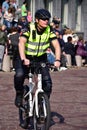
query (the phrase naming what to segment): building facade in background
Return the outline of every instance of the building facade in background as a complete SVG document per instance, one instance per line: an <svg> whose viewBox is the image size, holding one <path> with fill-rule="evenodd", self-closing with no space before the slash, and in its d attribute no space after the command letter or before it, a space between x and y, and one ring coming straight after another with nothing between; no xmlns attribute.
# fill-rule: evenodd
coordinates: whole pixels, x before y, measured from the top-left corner
<svg viewBox="0 0 87 130"><path fill-rule="evenodd" d="M33 19L34 21L34 15L36 10L40 8L45 8L49 10L51 14L52 18L51 17L51 21L53 17L56 16L60 18L61 18L61 29L64 26L66 26L77 32L79 34L83 35L85 40L87 40L87 0L26 0L27 2L27 6L30 11L31 11ZM17 2L19 6L20 8L24 0L17 0Z"/></svg>

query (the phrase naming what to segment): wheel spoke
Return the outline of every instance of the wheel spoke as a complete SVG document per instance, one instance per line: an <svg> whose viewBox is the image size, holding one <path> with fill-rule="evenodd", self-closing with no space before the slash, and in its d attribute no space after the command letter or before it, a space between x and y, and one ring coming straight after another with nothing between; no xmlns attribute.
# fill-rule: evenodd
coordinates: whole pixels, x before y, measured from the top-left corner
<svg viewBox="0 0 87 130"><path fill-rule="evenodd" d="M37 118L35 110L34 113L34 129L36 130L40 130L38 129L43 130L49 130L50 122L50 107L48 97L43 93L42 92L39 96L38 106L39 112L39 118Z"/></svg>

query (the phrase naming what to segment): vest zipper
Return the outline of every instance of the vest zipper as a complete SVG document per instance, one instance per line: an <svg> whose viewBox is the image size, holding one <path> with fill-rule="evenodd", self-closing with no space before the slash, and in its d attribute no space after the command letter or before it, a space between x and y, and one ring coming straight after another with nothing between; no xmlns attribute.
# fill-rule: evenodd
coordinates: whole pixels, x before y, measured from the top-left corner
<svg viewBox="0 0 87 130"><path fill-rule="evenodd" d="M40 34L39 44L38 45L37 55L38 57L39 48L40 46L41 36Z"/></svg>

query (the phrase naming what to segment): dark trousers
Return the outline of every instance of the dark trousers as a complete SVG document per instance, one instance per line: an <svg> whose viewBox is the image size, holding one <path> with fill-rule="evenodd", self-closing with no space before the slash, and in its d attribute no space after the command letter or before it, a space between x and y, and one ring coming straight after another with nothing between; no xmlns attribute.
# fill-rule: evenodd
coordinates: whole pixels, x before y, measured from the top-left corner
<svg viewBox="0 0 87 130"><path fill-rule="evenodd" d="M15 72L16 72L14 76L14 86L16 91L23 91L23 86L25 78L25 77L28 73L29 72L29 68L26 66L22 65L22 63L20 59L20 57L18 57L17 59L16 57L15 64ZM48 96L49 97L51 93L52 89L52 81L50 76L48 67L46 66L47 67L42 67L41 71L42 75L42 85L43 89L46 93Z"/></svg>
<svg viewBox="0 0 87 130"><path fill-rule="evenodd" d="M4 56L5 46L1 45L0 46L0 70L2 70L3 57Z"/></svg>

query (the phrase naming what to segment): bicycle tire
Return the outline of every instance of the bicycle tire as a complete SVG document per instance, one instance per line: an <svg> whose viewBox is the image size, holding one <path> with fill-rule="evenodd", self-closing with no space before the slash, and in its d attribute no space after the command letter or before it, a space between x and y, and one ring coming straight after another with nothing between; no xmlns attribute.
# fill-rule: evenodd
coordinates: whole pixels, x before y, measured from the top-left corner
<svg viewBox="0 0 87 130"><path fill-rule="evenodd" d="M26 116L24 117L23 115L25 115L25 112L22 111L22 110L19 108L19 121L20 121L20 125L22 128L27 129L29 124L29 117ZM23 114L24 113L24 114Z"/></svg>
<svg viewBox="0 0 87 130"><path fill-rule="evenodd" d="M23 98L22 105L23 106L19 107L19 118L20 126L25 129L27 129L29 124L29 118L28 113L29 109L28 102L28 98L25 99ZM28 89L27 84L24 89L24 95L22 96L24 97L25 94L27 89Z"/></svg>
<svg viewBox="0 0 87 130"><path fill-rule="evenodd" d="M33 120L34 122L34 130L49 130L51 117L50 106L49 100L46 94L44 93L39 93L38 98L38 103L39 113L39 117L37 117L35 107L34 110ZM43 103L45 103L46 112L47 116L45 118L44 114L44 110Z"/></svg>

